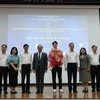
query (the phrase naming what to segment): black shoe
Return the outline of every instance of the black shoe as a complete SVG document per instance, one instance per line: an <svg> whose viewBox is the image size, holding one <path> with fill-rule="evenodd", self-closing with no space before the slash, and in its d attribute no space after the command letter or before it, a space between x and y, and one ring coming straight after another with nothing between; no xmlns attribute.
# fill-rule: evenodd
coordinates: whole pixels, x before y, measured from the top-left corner
<svg viewBox="0 0 100 100"><path fill-rule="evenodd" d="M88 90L85 90L85 92L88 92Z"/></svg>
<svg viewBox="0 0 100 100"><path fill-rule="evenodd" d="M26 91L26 93L32 93L30 91Z"/></svg>
<svg viewBox="0 0 100 100"><path fill-rule="evenodd" d="M4 91L4 94L8 94L8 92L6 91Z"/></svg>
<svg viewBox="0 0 100 100"><path fill-rule="evenodd" d="M22 93L25 93L27 91L22 91Z"/></svg>
<svg viewBox="0 0 100 100"><path fill-rule="evenodd" d="M18 91L14 91L15 95L17 92Z"/></svg>
<svg viewBox="0 0 100 100"><path fill-rule="evenodd" d="M41 91L36 91L36 94L39 94L40 92Z"/></svg>
<svg viewBox="0 0 100 100"><path fill-rule="evenodd" d="M91 92L95 92L95 88L94 90L93 88Z"/></svg>
<svg viewBox="0 0 100 100"><path fill-rule="evenodd" d="M18 92L16 91L10 91L11 94L16 94Z"/></svg>
<svg viewBox="0 0 100 100"><path fill-rule="evenodd" d="M40 93L43 94L43 90L41 90Z"/></svg>
<svg viewBox="0 0 100 100"><path fill-rule="evenodd" d="M78 91L77 90L73 90L74 93L78 93Z"/></svg>
<svg viewBox="0 0 100 100"><path fill-rule="evenodd" d="M86 92L85 88L82 92Z"/></svg>
<svg viewBox="0 0 100 100"><path fill-rule="evenodd" d="M100 92L99 88L98 90L97 88L97 92Z"/></svg>
<svg viewBox="0 0 100 100"><path fill-rule="evenodd" d="M16 94L18 92L16 91L11 91L10 93L12 94Z"/></svg>
<svg viewBox="0 0 100 100"><path fill-rule="evenodd" d="M69 90L69 94L70 93L73 91Z"/></svg>

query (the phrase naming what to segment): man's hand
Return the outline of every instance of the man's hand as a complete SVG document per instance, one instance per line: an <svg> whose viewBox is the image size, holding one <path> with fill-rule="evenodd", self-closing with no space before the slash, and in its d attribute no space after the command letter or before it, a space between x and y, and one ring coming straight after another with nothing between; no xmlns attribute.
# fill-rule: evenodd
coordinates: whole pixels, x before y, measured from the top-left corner
<svg viewBox="0 0 100 100"><path fill-rule="evenodd" d="M20 73L22 73L22 69L20 69Z"/></svg>
<svg viewBox="0 0 100 100"><path fill-rule="evenodd" d="M30 69L30 73L32 73L32 71L34 70Z"/></svg>
<svg viewBox="0 0 100 100"><path fill-rule="evenodd" d="M88 68L87 71L90 72L90 68Z"/></svg>
<svg viewBox="0 0 100 100"><path fill-rule="evenodd" d="M52 68L50 66L50 71L52 71Z"/></svg>
<svg viewBox="0 0 100 100"><path fill-rule="evenodd" d="M48 70L45 70L45 74L47 71Z"/></svg>
<svg viewBox="0 0 100 100"><path fill-rule="evenodd" d="M65 71L67 71L67 68L65 68Z"/></svg>
<svg viewBox="0 0 100 100"><path fill-rule="evenodd" d="M33 71L34 74L35 72L35 70L31 70Z"/></svg>
<svg viewBox="0 0 100 100"><path fill-rule="evenodd" d="M78 71L80 72L80 67L78 67Z"/></svg>

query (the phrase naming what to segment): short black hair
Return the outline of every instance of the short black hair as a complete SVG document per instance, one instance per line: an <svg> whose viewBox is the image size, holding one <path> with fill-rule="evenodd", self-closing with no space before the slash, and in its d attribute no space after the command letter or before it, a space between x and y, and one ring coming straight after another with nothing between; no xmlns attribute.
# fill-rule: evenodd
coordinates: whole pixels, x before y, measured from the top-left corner
<svg viewBox="0 0 100 100"><path fill-rule="evenodd" d="M18 55L18 51L17 47L12 47L10 54L14 54L12 52L15 48L16 50L16 54L14 55Z"/></svg>
<svg viewBox="0 0 100 100"><path fill-rule="evenodd" d="M7 45L6 44L2 44L1 47L5 46L7 49Z"/></svg>
<svg viewBox="0 0 100 100"><path fill-rule="evenodd" d="M94 44L91 48L93 49L95 46L97 49L97 46L95 45Z"/></svg>
<svg viewBox="0 0 100 100"><path fill-rule="evenodd" d="M30 46L28 44L24 44L23 47L27 46L28 47Z"/></svg>
<svg viewBox="0 0 100 100"><path fill-rule="evenodd" d="M68 44L70 45L69 46L72 44L74 45L74 43L72 42Z"/></svg>
<svg viewBox="0 0 100 100"><path fill-rule="evenodd" d="M57 44L59 43L57 41L53 41L52 44L53 46L54 43Z"/></svg>
<svg viewBox="0 0 100 100"><path fill-rule="evenodd" d="M42 48L44 47L40 44L36 47L38 48L40 45Z"/></svg>

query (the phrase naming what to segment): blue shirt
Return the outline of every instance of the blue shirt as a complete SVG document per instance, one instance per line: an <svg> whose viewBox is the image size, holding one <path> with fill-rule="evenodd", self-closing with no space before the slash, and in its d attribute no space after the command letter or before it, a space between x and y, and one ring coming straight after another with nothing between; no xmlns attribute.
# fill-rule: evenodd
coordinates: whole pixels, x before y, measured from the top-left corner
<svg viewBox="0 0 100 100"><path fill-rule="evenodd" d="M15 55L11 54L13 55L9 55L8 59L8 63L9 65L12 61L13 64L19 64L19 56Z"/></svg>

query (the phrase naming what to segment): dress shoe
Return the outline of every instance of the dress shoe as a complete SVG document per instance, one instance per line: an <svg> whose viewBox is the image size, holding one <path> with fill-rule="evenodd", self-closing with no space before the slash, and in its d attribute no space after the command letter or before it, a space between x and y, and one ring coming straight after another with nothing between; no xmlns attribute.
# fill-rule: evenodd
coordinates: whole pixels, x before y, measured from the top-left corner
<svg viewBox="0 0 100 100"><path fill-rule="evenodd" d="M97 88L97 92L100 92L99 88L98 90Z"/></svg>
<svg viewBox="0 0 100 100"><path fill-rule="evenodd" d="M56 93L56 89L53 89L53 93Z"/></svg>
<svg viewBox="0 0 100 100"><path fill-rule="evenodd" d="M17 92L18 91L14 91L15 95Z"/></svg>
<svg viewBox="0 0 100 100"><path fill-rule="evenodd" d="M6 91L4 91L4 94L8 94L8 92Z"/></svg>
<svg viewBox="0 0 100 100"><path fill-rule="evenodd" d="M60 91L58 92L63 93L63 90L61 89L58 90Z"/></svg>
<svg viewBox="0 0 100 100"><path fill-rule="evenodd" d="M73 92L71 91L73 90L69 90L69 93Z"/></svg>
<svg viewBox="0 0 100 100"><path fill-rule="evenodd" d="M32 93L30 91L26 91L26 93Z"/></svg>
<svg viewBox="0 0 100 100"><path fill-rule="evenodd" d="M78 93L78 91L77 90L73 90L74 93Z"/></svg>
<svg viewBox="0 0 100 100"><path fill-rule="evenodd" d="M43 94L43 90L41 90L40 93Z"/></svg>
<svg viewBox="0 0 100 100"><path fill-rule="evenodd" d="M14 91L9 92L12 94L16 94L18 92Z"/></svg>
<svg viewBox="0 0 100 100"><path fill-rule="evenodd" d="M85 88L82 92L86 92Z"/></svg>
<svg viewBox="0 0 100 100"><path fill-rule="evenodd" d="M88 92L88 89L86 89L85 92Z"/></svg>
<svg viewBox="0 0 100 100"><path fill-rule="evenodd" d="M95 92L95 88L94 90L93 88L91 92Z"/></svg>
<svg viewBox="0 0 100 100"><path fill-rule="evenodd" d="M27 91L22 91L22 93L25 93Z"/></svg>
<svg viewBox="0 0 100 100"><path fill-rule="evenodd" d="M36 94L39 94L40 92L41 91L36 91Z"/></svg>

